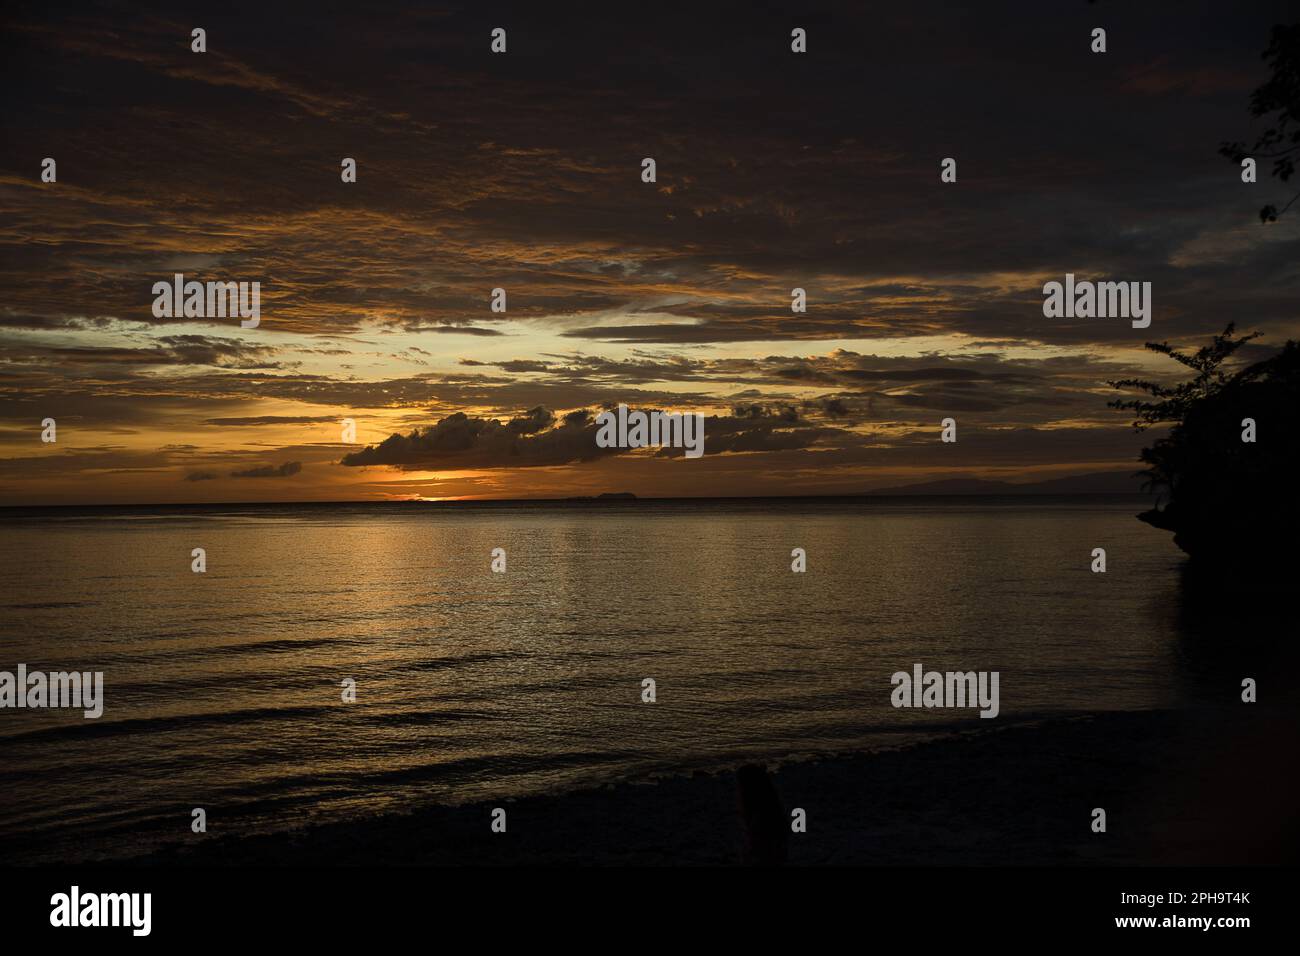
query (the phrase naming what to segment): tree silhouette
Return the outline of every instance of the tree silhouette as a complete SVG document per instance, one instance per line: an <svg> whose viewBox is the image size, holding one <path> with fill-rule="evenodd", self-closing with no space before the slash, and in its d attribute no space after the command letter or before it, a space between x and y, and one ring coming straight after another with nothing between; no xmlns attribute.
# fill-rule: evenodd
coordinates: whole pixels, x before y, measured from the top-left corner
<svg viewBox="0 0 1300 956"><path fill-rule="evenodd" d="M1109 382L1115 389L1143 391L1148 397L1112 400L1109 407L1134 412L1133 426L1139 431L1169 423L1170 431L1141 452L1148 487L1161 493L1157 507L1138 516L1156 527L1175 531L1175 542L1192 556L1208 563L1228 562L1242 571L1252 568L1281 540L1292 544L1300 532L1300 503L1293 490L1300 471L1300 445L1296 417L1300 404L1300 343L1288 341L1280 352L1264 360L1234 370L1227 363L1239 349L1258 334L1236 336L1232 323L1208 345L1192 353L1178 351L1166 343L1147 343L1146 348L1164 354L1195 372L1190 380L1170 386L1138 378ZM1253 423L1254 441L1244 440L1248 418Z"/></svg>
<svg viewBox="0 0 1300 956"><path fill-rule="evenodd" d="M1269 45L1261 56L1272 69L1271 77L1251 94L1250 113L1257 118L1277 113L1271 125L1264 131L1249 150L1240 141L1222 142L1219 152L1237 164L1249 156L1274 160L1272 174L1285 183L1295 172L1296 159L1300 154L1300 24L1290 25L1276 25L1272 28ZM1297 192L1280 211L1274 204L1266 204L1260 211L1261 222L1275 222L1300 196Z"/></svg>

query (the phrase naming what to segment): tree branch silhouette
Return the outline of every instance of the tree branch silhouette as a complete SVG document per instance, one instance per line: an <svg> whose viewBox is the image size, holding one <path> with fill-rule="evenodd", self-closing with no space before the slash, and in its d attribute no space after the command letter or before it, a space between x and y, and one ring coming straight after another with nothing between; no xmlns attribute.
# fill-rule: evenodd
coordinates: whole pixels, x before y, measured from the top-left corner
<svg viewBox="0 0 1300 956"><path fill-rule="evenodd" d="M1274 160L1272 174L1283 182L1289 181L1296 170L1296 160L1300 155L1300 24L1278 25L1272 27L1269 45L1261 56L1273 71L1268 80L1252 92L1249 113L1257 118L1276 113L1276 117L1248 150L1241 141L1226 141L1221 144L1218 152L1239 165L1242 160L1253 155ZM1300 196L1298 192L1279 210L1275 204L1267 204L1260 209L1261 223L1275 222Z"/></svg>

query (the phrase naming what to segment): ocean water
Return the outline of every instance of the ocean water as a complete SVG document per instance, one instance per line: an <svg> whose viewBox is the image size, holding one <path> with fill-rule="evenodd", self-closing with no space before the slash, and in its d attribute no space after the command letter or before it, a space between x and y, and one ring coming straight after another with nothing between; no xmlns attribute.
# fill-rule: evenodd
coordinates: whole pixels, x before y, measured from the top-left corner
<svg viewBox="0 0 1300 956"><path fill-rule="evenodd" d="M0 669L104 671L105 710L97 721L61 710L0 709L0 850L10 859L73 859L138 850L187 832L190 807L205 807L224 832L249 832L438 803L476 802L733 766L895 746L911 740L1062 714L1181 707L1205 693L1195 669L1179 659L1178 552L1168 537L1133 518L1143 502L1124 498L896 499L871 500L587 503L498 506L362 505L19 512L0 515ZM907 710L890 706L891 674L919 663L936 670L998 670L1001 715L981 720L977 710ZM808 572L791 573L793 547L807 549ZM1095 547L1107 549L1107 574L1089 571ZM491 550L507 551L507 573L490 572ZM207 549L207 573L189 570L195 547ZM656 680L657 703L640 701L646 677ZM340 699L345 678L356 680L357 702Z"/></svg>

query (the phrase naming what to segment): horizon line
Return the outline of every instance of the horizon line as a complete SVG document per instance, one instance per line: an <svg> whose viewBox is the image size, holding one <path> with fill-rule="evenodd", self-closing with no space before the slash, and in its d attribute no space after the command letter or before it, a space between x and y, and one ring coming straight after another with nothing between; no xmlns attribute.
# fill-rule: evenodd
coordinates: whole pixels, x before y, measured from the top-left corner
<svg viewBox="0 0 1300 956"><path fill-rule="evenodd" d="M1152 494L1139 491L1125 492L1082 491L1078 492L937 492L885 493L869 492L834 494L662 496L622 496L630 493L603 493L599 495L531 498L353 499L278 501L172 502L20 504L0 504L0 512L27 510L94 508L192 508L332 506L336 505L417 506L564 504L619 504L724 501L789 501L852 500L872 498L1150 498Z"/></svg>

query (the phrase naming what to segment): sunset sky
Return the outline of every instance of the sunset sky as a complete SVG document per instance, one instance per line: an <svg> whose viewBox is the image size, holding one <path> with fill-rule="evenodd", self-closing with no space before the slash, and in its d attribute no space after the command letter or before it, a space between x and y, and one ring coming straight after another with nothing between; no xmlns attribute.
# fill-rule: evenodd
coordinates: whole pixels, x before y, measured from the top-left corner
<svg viewBox="0 0 1300 956"><path fill-rule="evenodd" d="M161 16L124 4L20 7L3 15L5 79L0 181L0 504L566 496L628 491L644 496L848 493L963 475L1019 481L1131 468L1144 440L1108 402L1107 379L1176 371L1142 342L1202 343L1231 320L1265 335L1244 353L1256 358L1300 332L1300 211L1263 227L1258 207L1294 193L1261 167L1254 185L1216 151L1224 139L1254 140L1248 95L1267 77L1260 55L1289 4L1024 3L914 4L816 14L806 6L607 5L602 13L472 4L302 6L224 3ZM704 457L597 449L591 415L618 403L707 414ZM1145 331L1122 319L1044 319L1041 286L1070 272L1083 279L1152 282L1155 318ZM179 271L188 279L261 282L261 326L244 331L236 319L155 319L151 286ZM941 418L958 420L958 443L939 442ZM1108 29L1108 53L1089 52L1094 26ZM790 52L792 28L808 30L808 53ZM364 448L420 430L393 453ZM940 183L942 158L957 159L958 182ZM791 314L793 287L807 289L808 313ZM208 53L190 52L192 28L206 29ZM495 26L507 29L508 52L489 52ZM356 420L357 445L341 443L341 419ZM342 158L357 159L357 183L340 181ZM41 183L42 158L57 160L57 183ZM492 288L507 290L508 312L490 311ZM642 158L657 160L657 183L641 182ZM57 443L41 442L42 419L57 420Z"/></svg>

